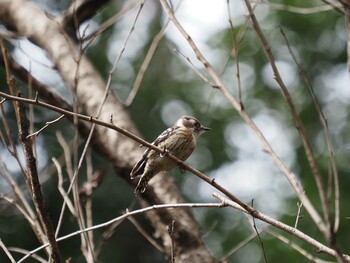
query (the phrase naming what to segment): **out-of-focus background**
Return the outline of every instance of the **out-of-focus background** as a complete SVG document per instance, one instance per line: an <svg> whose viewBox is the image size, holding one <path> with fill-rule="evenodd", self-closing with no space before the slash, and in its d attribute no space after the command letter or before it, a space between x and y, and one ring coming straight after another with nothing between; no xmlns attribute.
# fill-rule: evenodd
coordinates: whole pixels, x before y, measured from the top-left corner
<svg viewBox="0 0 350 263"><path fill-rule="evenodd" d="M201 78L198 72L211 79L187 42L170 21L145 72L139 88L133 100L129 98L135 79L154 38L169 20L159 2L147 0L137 18L140 6L138 1L110 1L90 20L80 26L81 35L89 35L99 28L101 24L122 10L126 10L115 23L96 37L85 53L106 81L113 64L123 49L125 41L130 36L112 78L111 88L121 102L131 102L128 109L134 122L144 138L150 142L184 114L194 116L212 130L199 138L197 148L187 162L225 187L238 197L268 215L293 226L298 212L298 200L288 181L263 148L259 141L222 93ZM331 182L329 154L322 124L317 110L308 90L306 81L310 83L327 121L334 149L340 184L340 225L336 242L344 253L349 252L349 189L350 128L348 123L350 91L349 72L347 67L346 42L347 31L344 15L327 1L296 1L259 1L251 3L262 31L274 56L277 67L301 118L325 183ZM176 17L237 99L241 96L245 108L278 155L297 176L305 191L320 213L322 212L317 189L299 134L280 88L275 79L260 42L252 26L244 1L183 0L171 1ZM311 262L296 250L265 231L261 233L263 248L257 237L239 246L254 232L251 217L229 208L194 208L193 212L208 248L217 259L225 258L232 249L237 249L227 258L228 262L264 262L263 249L268 262ZM43 193L53 218L58 218L63 199L57 189L57 176L51 158L61 158L64 154L55 134L60 131L68 142L73 141L74 131L70 121L61 120L38 135L36 147ZM92 195L93 220L96 225L120 215L127 207L136 207L133 189L115 174L110 164L96 152L90 152L94 170L106 168L107 174ZM114 234L106 240L99 255L100 262L168 262L163 254L146 241L130 221L124 220L115 230ZM55 70L50 60L44 52L24 38L7 40L7 47L16 61L32 72L33 76L52 87L68 101L73 102L71 93ZM10 203L3 200L0 207L0 238L7 245L31 250L39 245L26 220ZM177 168L169 173L180 188L187 202L214 202L213 188L190 173L181 174ZM1 141L0 146L0 192L11 197L11 189L4 177L5 172L13 174L20 185L24 184L19 165ZM81 239L76 237L59 244L64 258L72 258L72 262L85 262L79 248ZM298 229L329 246L308 215L301 207ZM34 1L52 16L65 12L71 1ZM46 122L58 117L57 113L35 107L35 130L41 129ZM289 235L284 235L319 259L330 260L335 259L314 251L312 247ZM10 104L3 103L10 129L16 138L17 127ZM61 232L66 234L77 230L67 214ZM151 234L153 228L143 216L136 216L137 221ZM0 67L1 91L7 91L5 69ZM307 76L307 81L292 56L291 49ZM20 88L27 96L27 83L17 82ZM104 229L93 232L97 240L101 238ZM1 262L9 262L4 253L0 252ZM266 224L256 221L257 228L265 228ZM84 162L82 173L88 168ZM333 197L334 192L328 192L329 197ZM0 122L2 132L5 123Z"/></svg>

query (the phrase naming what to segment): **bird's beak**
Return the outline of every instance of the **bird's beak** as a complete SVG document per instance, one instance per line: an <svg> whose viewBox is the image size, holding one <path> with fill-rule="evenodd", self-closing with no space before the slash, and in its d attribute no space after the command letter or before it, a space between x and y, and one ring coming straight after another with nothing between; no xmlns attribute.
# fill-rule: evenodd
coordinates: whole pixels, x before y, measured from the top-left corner
<svg viewBox="0 0 350 263"><path fill-rule="evenodd" d="M202 126L201 129L203 132L211 130L211 128Z"/></svg>

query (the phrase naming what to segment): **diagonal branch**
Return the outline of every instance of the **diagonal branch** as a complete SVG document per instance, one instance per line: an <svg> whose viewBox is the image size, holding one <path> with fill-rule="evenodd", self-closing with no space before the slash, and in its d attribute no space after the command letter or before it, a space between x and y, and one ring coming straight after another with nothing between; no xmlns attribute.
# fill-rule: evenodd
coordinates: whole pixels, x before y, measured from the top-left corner
<svg viewBox="0 0 350 263"><path fill-rule="evenodd" d="M325 192L325 185L323 180L317 163L315 159L314 153L310 142L308 138L303 124L298 114L294 104L288 90L283 81L277 68L274 57L262 32L249 1L245 0L246 5L253 24L254 29L256 32L263 48L264 53L270 64L276 81L281 89L288 106L291 113L297 129L300 135L304 148L309 164L317 186L324 214L326 221L326 229L324 229L323 234L329 239L331 234L329 233L331 221L330 209L327 200Z"/></svg>
<svg viewBox="0 0 350 263"><path fill-rule="evenodd" d="M249 214L258 219L268 223L273 226L293 235L306 242L314 246L319 252L323 252L332 256L336 256L337 252L324 245L297 229L281 222L262 213L251 206L245 203L219 184L214 181L216 180L210 178L169 153L168 152L167 157L172 160L185 169L196 175L227 196L230 200L223 198L216 194L215 197L219 198L223 202L227 202L228 205L239 210ZM0 96L5 97L6 99L30 103L51 109L54 109L63 114L75 115L79 119L92 122L105 127L115 130L145 146L160 153L164 153L163 149L159 148L154 145L147 142L132 133L113 124L112 119L110 124L95 118L90 117L72 112L68 112L48 104L42 102L18 97L6 94L7 93L0 92ZM346 255L342 255L347 262L350 262L350 256ZM32 250L33 254L38 250Z"/></svg>
<svg viewBox="0 0 350 263"><path fill-rule="evenodd" d="M326 236L328 232L328 230L323 220L305 193L296 176L288 167L286 163L281 159L273 149L263 134L246 111L241 106L239 102L235 99L218 74L206 59L195 44L194 42L176 18L166 0L160 0L161 3L168 16L189 44L196 55L198 60L202 63L208 73L213 79L216 85L212 88L218 88L228 100L236 111L240 114L241 117L251 129L260 141L265 152L268 153L276 165L286 177L292 186L298 197L303 203L306 209L322 233Z"/></svg>

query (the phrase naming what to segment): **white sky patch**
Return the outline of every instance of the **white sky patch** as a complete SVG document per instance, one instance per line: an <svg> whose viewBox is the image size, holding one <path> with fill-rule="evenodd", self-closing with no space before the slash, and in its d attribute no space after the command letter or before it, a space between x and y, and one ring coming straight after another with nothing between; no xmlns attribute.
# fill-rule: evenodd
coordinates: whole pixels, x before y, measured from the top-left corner
<svg viewBox="0 0 350 263"><path fill-rule="evenodd" d="M118 57L122 50L123 46L129 35L133 26L134 28L132 33L129 39L123 52L123 61L135 58L138 52L142 50L150 37L149 32L150 24L155 15L156 15L155 10L156 10L154 1L146 1L142 9L141 14L137 17L139 9L139 5L133 8L133 10L129 12L119 21L115 24L113 34L108 41L108 47L107 51L109 60L112 65L117 57ZM137 18L136 22L135 21L136 16ZM124 4L127 5L128 3Z"/></svg>
<svg viewBox="0 0 350 263"><path fill-rule="evenodd" d="M196 44L201 51L207 58L211 62L216 58L220 57L219 50L213 50L213 48L208 46L207 43L214 35L230 27L229 22L229 15L227 10L228 6L226 1L198 0L188 0L186 1L181 1L179 8L176 9L175 16L180 23ZM174 23L170 23L167 32L167 36L176 46L182 54L191 58L192 63L198 66L200 65L187 41L173 24ZM230 5L232 22L234 26L240 25L244 20L245 7L241 1L231 1ZM172 1L174 9L178 6L179 1ZM164 24L168 18L166 14L164 14Z"/></svg>
<svg viewBox="0 0 350 263"><path fill-rule="evenodd" d="M349 103L350 95L350 89L349 91L350 83L350 78L348 70L346 64L340 64L330 68L321 75L319 81L319 83L314 86L323 86L322 95L322 100L327 103L335 103L336 101L341 102L347 105Z"/></svg>
<svg viewBox="0 0 350 263"><path fill-rule="evenodd" d="M299 77L295 74L297 73L295 66L290 63L283 61L276 61L275 63L283 81L287 88L292 88L296 86L292 85L296 82L294 81ZM263 80L267 86L277 89L281 89L279 85L274 78L274 75L270 64L268 63L263 67L262 72Z"/></svg>
<svg viewBox="0 0 350 263"><path fill-rule="evenodd" d="M21 171L20 167L17 160L12 156L8 150L4 149L1 144L0 149L0 158L1 162L6 164L6 167L10 173L17 173ZM45 168L47 164L48 159L47 157L47 153L45 148L45 144L43 142L42 137L37 137L36 140L36 151L37 157L36 155L38 170L39 171ZM23 150L21 145L16 145L16 149L18 154L18 158L22 166L25 170L25 161L23 153Z"/></svg>
<svg viewBox="0 0 350 263"><path fill-rule="evenodd" d="M176 99L175 99L164 102L162 106L161 113L162 121L169 127L173 125L181 116L186 115L192 115L192 111L191 107L184 102Z"/></svg>
<svg viewBox="0 0 350 263"><path fill-rule="evenodd" d="M187 32L195 41L205 42L211 35L219 30L223 30L229 26L228 21L228 17L227 6L226 1L198 0L189 0L185 1L182 1L179 8L176 10L175 15L176 17ZM173 31L178 29L173 28L169 31L169 35L173 41L177 41L178 37L174 38ZM174 7L178 5L178 1L173 1L173 5Z"/></svg>
<svg viewBox="0 0 350 263"><path fill-rule="evenodd" d="M45 84L54 86L61 82L61 79L54 69L53 71L52 67L53 67L52 63L43 50L25 39L17 41L17 48L14 49L13 54L15 60L17 61L29 71L31 72L34 77L38 79Z"/></svg>
<svg viewBox="0 0 350 263"><path fill-rule="evenodd" d="M265 111L254 117L253 119L255 123L260 129L274 150L287 164L291 165L295 161L294 144L294 137L297 136L293 129L278 121L279 117L277 112L272 111ZM239 150L238 154L245 158L260 158L263 156L268 156L263 151L261 144L251 130L246 124L240 123L230 123L225 130L225 138L228 144Z"/></svg>

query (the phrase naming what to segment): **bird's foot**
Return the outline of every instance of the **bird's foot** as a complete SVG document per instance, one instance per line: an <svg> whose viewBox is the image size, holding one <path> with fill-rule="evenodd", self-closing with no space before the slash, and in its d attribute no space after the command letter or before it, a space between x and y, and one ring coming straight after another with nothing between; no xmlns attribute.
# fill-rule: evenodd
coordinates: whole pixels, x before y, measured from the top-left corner
<svg viewBox="0 0 350 263"><path fill-rule="evenodd" d="M181 163L179 163L178 166L181 173L183 174L187 171L186 170L185 166Z"/></svg>
<svg viewBox="0 0 350 263"><path fill-rule="evenodd" d="M160 153L161 158L162 157L163 157L167 155L168 153L169 155L169 150L165 147L164 146L163 151L164 152Z"/></svg>

